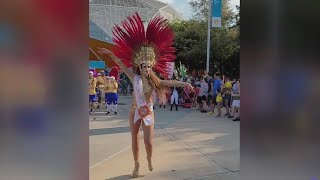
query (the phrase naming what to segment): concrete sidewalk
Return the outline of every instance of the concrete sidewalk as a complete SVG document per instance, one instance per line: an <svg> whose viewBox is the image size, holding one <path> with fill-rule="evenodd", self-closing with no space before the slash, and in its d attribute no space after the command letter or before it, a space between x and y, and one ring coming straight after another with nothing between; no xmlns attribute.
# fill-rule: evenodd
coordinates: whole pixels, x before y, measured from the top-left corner
<svg viewBox="0 0 320 180"><path fill-rule="evenodd" d="M240 179L240 126L239 122L234 122L230 119L220 118L214 118L214 115L207 115L194 110L182 108L180 107L178 112L169 110L168 105L166 109L158 108L155 110L156 120L156 128L154 136L154 146L153 161L154 171L150 172L147 167L147 163L145 150L141 131L140 150L140 179L152 180L169 179L175 180L186 179L202 179L225 180L233 180ZM120 180L131 179L131 174L134 167L133 159L131 149L131 138L129 126L127 118L130 105L132 101L132 97L125 97L121 96L119 102L120 102L118 115L110 115L106 116L101 112L96 113L96 120L90 122L90 180L107 180L105 179Z"/></svg>

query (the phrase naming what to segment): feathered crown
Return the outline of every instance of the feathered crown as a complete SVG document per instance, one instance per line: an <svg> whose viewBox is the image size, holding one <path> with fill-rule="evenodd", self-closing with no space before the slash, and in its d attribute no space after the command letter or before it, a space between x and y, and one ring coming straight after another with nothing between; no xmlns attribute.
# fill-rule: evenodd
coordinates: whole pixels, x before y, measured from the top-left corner
<svg viewBox="0 0 320 180"><path fill-rule="evenodd" d="M143 22L140 17L138 13L133 14L135 15L130 16L119 25L115 25L113 32L114 36L113 40L116 44L113 49L113 53L128 67L140 67L141 63L146 63L152 66L154 70L161 74L163 77L167 77L170 70L169 66L174 62L175 58L175 49L173 46L174 36L173 32L169 26L167 20L159 15L155 16L148 24L146 31L145 30Z"/></svg>

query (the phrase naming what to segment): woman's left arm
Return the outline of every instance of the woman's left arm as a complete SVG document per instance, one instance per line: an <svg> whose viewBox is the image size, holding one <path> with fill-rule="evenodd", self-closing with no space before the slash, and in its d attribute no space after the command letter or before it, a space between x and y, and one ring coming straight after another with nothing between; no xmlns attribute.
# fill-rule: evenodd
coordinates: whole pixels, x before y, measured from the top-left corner
<svg viewBox="0 0 320 180"><path fill-rule="evenodd" d="M190 83L180 82L182 81L170 80L161 80L160 83L161 86L166 87L186 87L186 86L190 88L192 91L193 89L193 88L191 84Z"/></svg>

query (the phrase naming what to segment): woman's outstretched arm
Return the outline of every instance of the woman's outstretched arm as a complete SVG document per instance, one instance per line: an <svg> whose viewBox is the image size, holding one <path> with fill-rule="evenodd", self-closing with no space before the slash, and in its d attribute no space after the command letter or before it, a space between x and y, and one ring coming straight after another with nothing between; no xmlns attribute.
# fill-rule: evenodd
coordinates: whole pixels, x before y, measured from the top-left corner
<svg viewBox="0 0 320 180"><path fill-rule="evenodd" d="M105 48L99 48L99 49L98 53L102 54L106 54L110 56L112 59L121 69L127 76L131 81L132 83L134 78L134 73L127 68L122 62L122 61L115 56L111 51Z"/></svg>
<svg viewBox="0 0 320 180"><path fill-rule="evenodd" d="M193 88L191 84L190 83L180 82L182 81L170 80L161 80L160 83L161 86L166 87L189 87L193 92Z"/></svg>

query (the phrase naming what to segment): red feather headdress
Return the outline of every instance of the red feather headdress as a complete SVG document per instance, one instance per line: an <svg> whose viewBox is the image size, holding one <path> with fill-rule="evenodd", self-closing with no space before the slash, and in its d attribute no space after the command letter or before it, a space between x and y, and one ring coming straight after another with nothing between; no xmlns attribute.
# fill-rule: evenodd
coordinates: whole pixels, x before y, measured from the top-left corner
<svg viewBox="0 0 320 180"><path fill-rule="evenodd" d="M143 23L138 13L133 14L135 15L129 17L121 23L121 26L115 25L113 32L114 36L113 40L116 44L113 49L113 53L128 67L139 67L141 64L146 62L151 64L154 70L161 74L163 77L167 78L170 71L170 67L175 59L175 49L173 46L174 36L173 32L169 26L167 20L159 15L155 16L148 24L146 32Z"/></svg>

